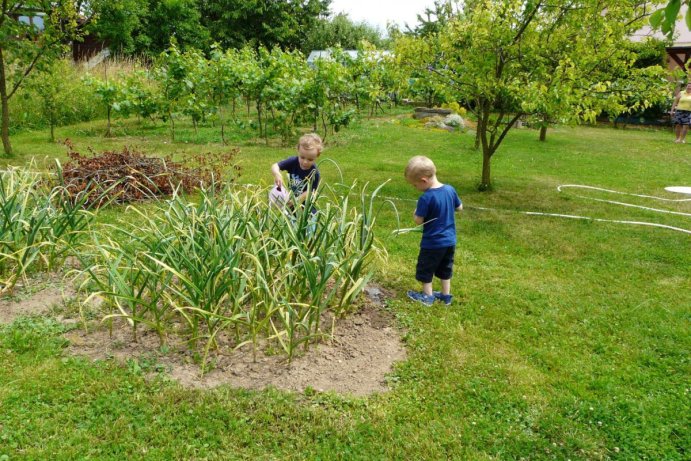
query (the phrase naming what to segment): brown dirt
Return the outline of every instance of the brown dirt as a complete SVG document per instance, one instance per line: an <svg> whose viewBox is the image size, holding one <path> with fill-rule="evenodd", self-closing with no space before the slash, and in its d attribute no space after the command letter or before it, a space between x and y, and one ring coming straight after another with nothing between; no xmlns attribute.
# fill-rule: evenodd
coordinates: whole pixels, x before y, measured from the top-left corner
<svg viewBox="0 0 691 461"><path fill-rule="evenodd" d="M393 364L407 357L392 315L383 309L383 301L392 295L381 288L369 286L366 290L366 302L360 311L342 320L337 321L333 339L312 346L288 363L284 354L269 355L259 352L255 362L250 345L234 351L221 346L221 351L210 356L211 370L201 377L201 370L184 346L171 344L167 353L161 354L157 335L148 331L141 331L137 342L133 342L131 330L122 322L113 328L112 337L107 328L100 326L87 332L81 329L65 334L70 343L69 353L97 359L115 358L120 361L135 359L146 368L164 370L184 387L211 388L224 384L249 389L261 389L269 387L302 392L309 387L317 391L330 391L359 396L387 390L386 375L392 371Z"/></svg>
<svg viewBox="0 0 691 461"><path fill-rule="evenodd" d="M64 299L73 295L72 291L57 285L57 280L48 279L42 280L38 279L34 279L26 282L25 286L19 285L15 288L15 295L10 297L4 297L0 298L0 324L7 324L12 323L18 316L40 315L47 314L53 306L62 304Z"/></svg>

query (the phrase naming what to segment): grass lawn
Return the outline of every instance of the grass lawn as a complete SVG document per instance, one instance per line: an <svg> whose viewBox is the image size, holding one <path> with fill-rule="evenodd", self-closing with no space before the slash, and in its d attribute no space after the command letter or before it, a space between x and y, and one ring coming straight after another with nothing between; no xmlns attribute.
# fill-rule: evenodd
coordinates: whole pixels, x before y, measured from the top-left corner
<svg viewBox="0 0 691 461"><path fill-rule="evenodd" d="M415 232L394 237L389 233L398 227L395 213L387 205L381 208L379 236L390 257L377 268L376 281L398 293L388 304L405 333L408 361L398 364L391 377L392 391L366 398L311 392L296 394L275 390L249 391L223 387L212 390L189 390L163 378L146 381L140 368L65 356L60 324L45 318L24 318L0 330L0 460L33 459L342 459L346 460L429 459L685 460L691 451L689 366L691 305L691 235L669 229L521 214L525 211L576 215L602 219L650 222L691 230L691 217L610 204L593 199L605 199L689 214L691 202L669 202L577 189L556 190L559 184L582 184L636 194L682 198L662 190L666 186L691 186L691 146L674 144L670 132L579 127L550 130L547 142L538 143L536 130L512 130L492 162L494 192L478 193L482 155L472 149L473 134L430 131L412 126L406 119L395 115L360 122L328 138L323 157L336 161L346 182L370 183L370 189L391 178L381 193L394 199L403 227L410 227L417 192L403 180L403 168L412 155L429 155L437 164L439 180L454 185L466 206L458 221L457 265L451 287L457 301L453 306L424 308L405 299L405 290L416 287L414 268L420 235ZM158 155L222 150L216 130L203 127L196 136L189 127L171 144L165 126L142 128L133 121L118 121L115 138L100 138L105 121L57 129L57 137L72 139L78 151L118 149L127 144ZM269 165L295 150L236 134L232 146L241 147L242 184L270 184ZM64 147L46 143L47 132L22 132L12 137L17 156L8 163L26 164L33 155L45 166L53 156L65 160ZM323 181L336 182L341 174L331 162L321 165Z"/></svg>

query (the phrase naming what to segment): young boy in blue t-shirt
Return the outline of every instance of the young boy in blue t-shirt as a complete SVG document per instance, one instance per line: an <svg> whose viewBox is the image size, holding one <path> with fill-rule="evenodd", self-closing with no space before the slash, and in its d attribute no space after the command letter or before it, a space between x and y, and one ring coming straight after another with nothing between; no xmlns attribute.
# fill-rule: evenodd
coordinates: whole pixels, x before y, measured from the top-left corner
<svg viewBox="0 0 691 461"><path fill-rule="evenodd" d="M312 133L303 135L299 140L297 148L298 154L276 163L271 166L271 172L274 178L275 186L280 190L284 187L283 178L281 171L286 171L288 175L288 186L297 200L298 204L304 201L308 192L308 186L311 185L311 190L315 191L319 185L320 173L315 163L323 148L322 139L316 134Z"/></svg>
<svg viewBox="0 0 691 461"><path fill-rule="evenodd" d="M429 306L437 299L447 305L451 304L450 283L452 275L456 241L455 213L462 210L462 203L453 187L439 182L436 176L436 168L432 160L423 156L416 156L409 161L405 171L405 179L423 194L419 197L413 219L417 225L424 224L416 270L416 279L422 283L422 291L407 291L408 297ZM441 292L432 291L432 283L434 275L441 280Z"/></svg>

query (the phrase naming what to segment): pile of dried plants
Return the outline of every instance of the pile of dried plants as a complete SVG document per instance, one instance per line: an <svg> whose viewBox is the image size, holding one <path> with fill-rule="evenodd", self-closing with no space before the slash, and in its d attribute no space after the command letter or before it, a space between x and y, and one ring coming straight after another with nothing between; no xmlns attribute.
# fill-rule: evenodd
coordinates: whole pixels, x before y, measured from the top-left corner
<svg viewBox="0 0 691 461"><path fill-rule="evenodd" d="M99 154L90 149L90 155L83 155L74 150L72 143L68 139L65 143L69 150L68 155L70 159L62 168L62 177L67 191L74 198L82 195L86 192L90 199L89 205L99 206L107 202L126 203L170 195L178 188L189 193L201 187L205 188L234 181L240 174L240 167L233 161L240 149L234 148L223 152L215 153L208 152L191 155L182 161L173 161L171 157L152 157L129 147L124 147L122 151L107 151Z"/></svg>

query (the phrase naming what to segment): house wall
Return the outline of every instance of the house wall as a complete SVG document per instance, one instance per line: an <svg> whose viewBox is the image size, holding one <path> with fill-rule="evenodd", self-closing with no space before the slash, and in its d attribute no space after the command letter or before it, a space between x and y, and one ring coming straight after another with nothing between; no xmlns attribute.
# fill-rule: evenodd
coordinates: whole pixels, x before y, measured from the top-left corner
<svg viewBox="0 0 691 461"><path fill-rule="evenodd" d="M667 52L667 62L669 70L675 70L680 68L684 69L684 64L688 62L691 57L691 32L686 24L685 20L686 12L688 7L684 4L681 8L679 17L675 25L675 31L672 45L666 48ZM653 31L650 26L644 26L630 37L633 42L639 42L651 37L662 40L666 39L660 31ZM690 69L686 68L687 72Z"/></svg>

